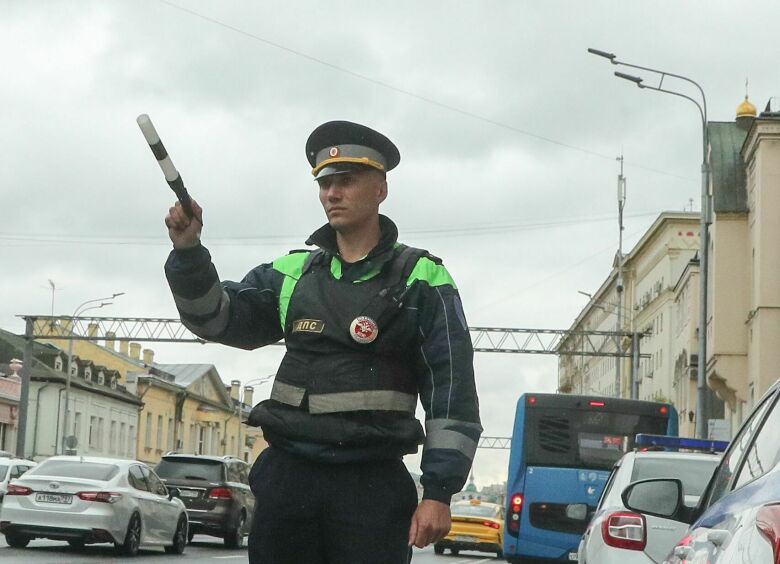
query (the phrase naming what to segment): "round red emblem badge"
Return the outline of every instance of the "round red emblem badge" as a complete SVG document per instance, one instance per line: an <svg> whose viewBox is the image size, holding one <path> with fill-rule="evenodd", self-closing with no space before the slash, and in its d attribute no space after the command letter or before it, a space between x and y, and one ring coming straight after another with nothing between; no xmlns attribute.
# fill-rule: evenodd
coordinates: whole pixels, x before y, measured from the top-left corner
<svg viewBox="0 0 780 564"><path fill-rule="evenodd" d="M365 316L360 316L352 321L350 328L350 334L353 340L362 344L367 344L373 342L378 335L378 326L374 320Z"/></svg>

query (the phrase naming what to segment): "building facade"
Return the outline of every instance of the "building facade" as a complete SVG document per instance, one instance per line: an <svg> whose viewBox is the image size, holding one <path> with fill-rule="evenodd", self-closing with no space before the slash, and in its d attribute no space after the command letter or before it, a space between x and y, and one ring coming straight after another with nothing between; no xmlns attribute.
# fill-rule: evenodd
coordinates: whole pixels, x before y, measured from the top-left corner
<svg viewBox="0 0 780 564"><path fill-rule="evenodd" d="M142 403L135 395L127 391L119 380L119 374L107 367L73 355L70 360L65 352L53 345L34 342L28 405L24 457L39 460L68 451L86 455L114 457L133 457L135 449L135 432L138 427L138 413ZM8 356L21 357L25 342L22 337L0 330L0 363ZM66 401L70 408L66 427Z"/></svg>
<svg viewBox="0 0 780 564"><path fill-rule="evenodd" d="M710 315L707 334L708 342L707 377L709 384L726 404L725 418L733 433L765 392L780 375L776 369L780 360L780 284L780 251L777 245L780 228L780 106L774 98L759 116L747 100L739 108L736 122L710 123L712 174L713 212L710 276Z"/></svg>
<svg viewBox="0 0 780 564"><path fill-rule="evenodd" d="M0 451L15 453L17 434L17 420L18 408L21 390L21 379L18 374L21 367L21 362L15 359L8 359L6 363L0 363Z"/></svg>
<svg viewBox="0 0 780 564"><path fill-rule="evenodd" d="M637 366L630 357L562 355L559 362L559 391L580 394L614 396L618 388L622 397L634 397L647 400L672 401L673 369L676 357L682 353L675 344L679 324L696 325L696 310L685 309L685 318L676 319L682 314L677 310L675 289L684 274L695 272L695 259L698 246L698 213L666 212L661 214L632 250L624 258L622 268L622 291L618 293L618 268L616 263L608 277L591 298L570 328L571 332L590 331L622 331L642 334L639 345L641 355ZM620 350L630 352L631 340L613 338L604 341L601 352L612 354ZM570 341L587 337L570 336L560 342L556 350L584 350L583 344ZM620 384L616 382L620 362Z"/></svg>
<svg viewBox="0 0 780 564"><path fill-rule="evenodd" d="M777 243L780 238L780 102L773 98L760 116L746 98L733 122L708 122L711 209L710 242L707 276L707 359L698 358L699 313L698 214L662 214L626 259L624 302L630 304L625 330L642 332L641 351L646 355L628 381L623 378L620 395L628 397L632 377L640 398L672 401L678 410L681 434L694 435L696 417L698 369L706 370L706 412L712 434L717 426L727 435L733 434L767 389L777 380L780 361L780 253ZM559 390L563 392L614 395L614 373L609 358L562 357L559 366ZM615 304L615 274L614 270L575 321L571 330L607 328L606 314ZM631 375L630 361L622 360L623 375ZM558 349L571 348L571 342L563 342Z"/></svg>
<svg viewBox="0 0 780 564"><path fill-rule="evenodd" d="M139 343L117 341L110 336L101 344L96 340L79 340L72 343L74 353L111 367L127 387L143 404L136 429L136 449L134 457L149 464L155 465L164 454L171 451L213 455L232 455L251 463L267 445L260 430L248 427L245 423L252 406L254 388L246 386L241 397L240 381L235 380L231 386L225 386L216 367L210 364L165 364L156 362L153 349L143 349ZM60 346L69 346L65 340L55 338L49 341Z"/></svg>

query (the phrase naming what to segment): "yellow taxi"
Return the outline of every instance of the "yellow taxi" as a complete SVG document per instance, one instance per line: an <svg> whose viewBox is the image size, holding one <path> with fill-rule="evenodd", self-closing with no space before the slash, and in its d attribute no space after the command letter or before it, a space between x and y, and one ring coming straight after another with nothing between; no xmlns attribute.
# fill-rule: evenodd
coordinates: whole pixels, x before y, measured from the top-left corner
<svg viewBox="0 0 780 564"><path fill-rule="evenodd" d="M496 553L499 558L503 557L504 512L502 506L497 504L484 502L478 499L474 499L456 502L451 505L451 529L446 537L434 545L434 552L442 555L445 549L449 549L456 556L461 550L469 550Z"/></svg>

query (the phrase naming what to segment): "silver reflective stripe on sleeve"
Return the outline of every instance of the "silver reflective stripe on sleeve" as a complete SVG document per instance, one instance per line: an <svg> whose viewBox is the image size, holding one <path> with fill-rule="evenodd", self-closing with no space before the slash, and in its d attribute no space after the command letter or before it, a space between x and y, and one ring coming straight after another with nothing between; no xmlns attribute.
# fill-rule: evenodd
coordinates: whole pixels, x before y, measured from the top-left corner
<svg viewBox="0 0 780 564"><path fill-rule="evenodd" d="M207 293L200 297L192 300L181 297L174 294L174 300L179 311L185 314L201 316L215 311L219 303L220 299L230 299L219 283L215 283Z"/></svg>
<svg viewBox="0 0 780 564"><path fill-rule="evenodd" d="M270 397L270 399L289 405L296 407L300 406L306 391L306 389L281 382L275 379Z"/></svg>
<svg viewBox="0 0 780 564"><path fill-rule="evenodd" d="M449 419L438 419L426 421L426 438L424 446L424 450L433 449L452 449L460 451L469 458L473 459L478 445L477 441L466 435L458 431L450 429L449 427L464 427L473 428L477 434L482 430L481 424L471 423Z"/></svg>
<svg viewBox="0 0 780 564"><path fill-rule="evenodd" d="M400 411L414 413L417 405L417 395L392 390L365 390L367 391L345 392L313 395L309 395L309 413L332 413L365 410L375 410Z"/></svg>
<svg viewBox="0 0 780 564"><path fill-rule="evenodd" d="M183 324L194 333L199 336L207 338L210 336L214 336L218 335L224 331L229 323L230 313L230 302L227 293L223 292L224 296L219 305L219 310L214 318L202 324L196 324L182 319Z"/></svg>

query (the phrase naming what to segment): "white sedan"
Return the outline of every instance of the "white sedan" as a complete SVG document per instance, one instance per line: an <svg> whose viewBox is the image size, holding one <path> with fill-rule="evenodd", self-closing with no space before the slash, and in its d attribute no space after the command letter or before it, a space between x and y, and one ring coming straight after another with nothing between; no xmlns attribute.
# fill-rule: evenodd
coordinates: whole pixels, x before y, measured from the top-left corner
<svg viewBox="0 0 780 564"><path fill-rule="evenodd" d="M687 525L669 519L632 512L626 508L621 498L622 492L630 483L651 478L674 478L682 482L686 506L693 507L709 481L721 456L713 454L655 451L633 451L623 456L614 466L594 515L580 543L578 555L580 564L652 564L661 562L675 544L685 533Z"/></svg>
<svg viewBox="0 0 780 564"><path fill-rule="evenodd" d="M167 553L182 554L187 542L188 523L185 507L181 500L173 495L151 469L142 462L107 458L68 456L55 456L44 461L10 484L0 511L0 529L9 545L16 548L23 548L34 538L63 540L76 547L91 543L113 542L121 553L133 556L142 547L162 546Z"/></svg>

